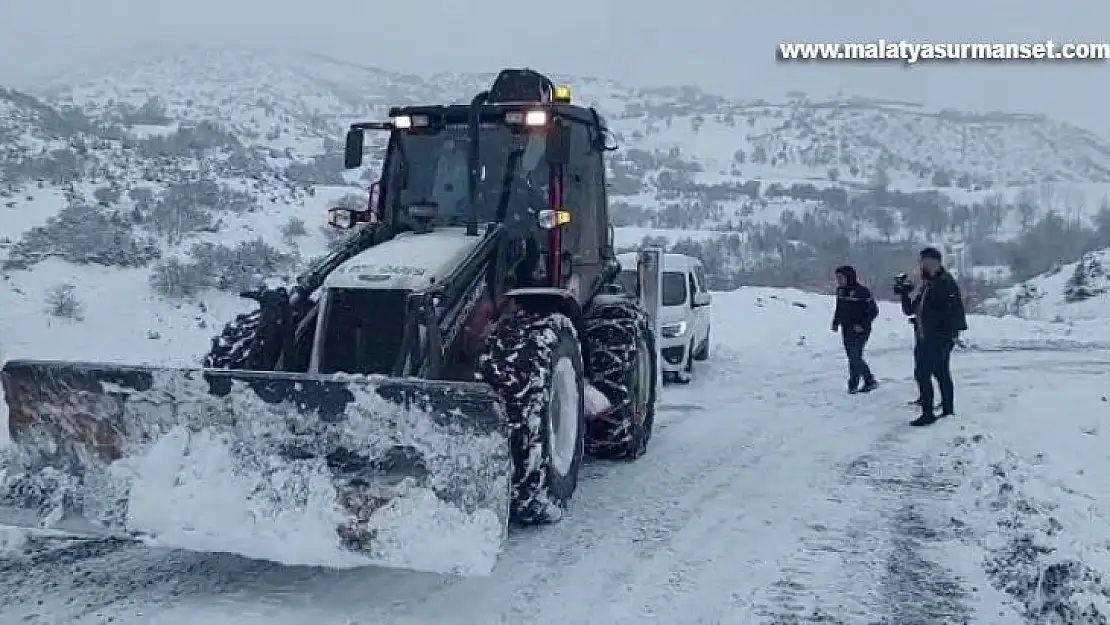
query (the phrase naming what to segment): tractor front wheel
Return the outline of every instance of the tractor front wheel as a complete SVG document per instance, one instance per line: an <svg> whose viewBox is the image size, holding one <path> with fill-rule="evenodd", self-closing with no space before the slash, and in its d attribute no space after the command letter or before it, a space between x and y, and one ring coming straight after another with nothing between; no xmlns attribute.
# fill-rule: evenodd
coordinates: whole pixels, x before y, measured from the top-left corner
<svg viewBox="0 0 1110 625"><path fill-rule="evenodd" d="M510 450L513 463L511 517L517 523L530 524L554 522L560 519L575 491L584 450L585 417L585 400L583 366L579 341L572 322L566 316L556 313L536 313L518 309L501 318L492 331L478 365L478 377L499 393L505 404L510 430Z"/></svg>

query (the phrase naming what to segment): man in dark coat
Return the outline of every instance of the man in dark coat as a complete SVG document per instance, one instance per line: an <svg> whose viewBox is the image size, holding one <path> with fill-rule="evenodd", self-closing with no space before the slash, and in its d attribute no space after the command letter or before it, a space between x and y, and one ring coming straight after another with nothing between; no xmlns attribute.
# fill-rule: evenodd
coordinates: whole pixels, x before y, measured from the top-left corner
<svg viewBox="0 0 1110 625"><path fill-rule="evenodd" d="M848 393L871 392L877 387L877 383L863 356L864 349L869 338L874 320L878 315L878 307L870 290L858 282L857 274L853 267L845 265L837 268L835 273L838 284L836 295L836 306L831 327L832 331L841 331L849 367ZM862 380L864 386L858 387Z"/></svg>
<svg viewBox="0 0 1110 625"><path fill-rule="evenodd" d="M922 285L911 299L908 292L901 292L903 311L915 318L914 376L919 388L919 396L922 415L910 423L914 426L925 426L937 422L938 416L934 411L934 392L932 379L936 377L941 396L941 417L954 415L954 386L950 370L950 356L960 332L967 329L966 317L961 292L954 278L942 265L942 254L935 248L929 247L922 250L919 257Z"/></svg>

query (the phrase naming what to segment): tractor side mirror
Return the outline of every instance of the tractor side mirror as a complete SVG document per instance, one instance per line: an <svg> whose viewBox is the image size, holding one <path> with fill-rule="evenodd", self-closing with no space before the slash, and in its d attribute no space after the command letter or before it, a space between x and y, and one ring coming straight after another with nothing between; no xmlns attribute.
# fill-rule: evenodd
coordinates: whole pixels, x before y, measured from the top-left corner
<svg viewBox="0 0 1110 625"><path fill-rule="evenodd" d="M346 135L344 165L345 169L353 169L361 166L363 161L364 141L364 130L351 128Z"/></svg>
<svg viewBox="0 0 1110 625"><path fill-rule="evenodd" d="M358 222L358 213L348 208L334 207L328 210L328 224L334 228L343 229L349 229L354 227Z"/></svg>
<svg viewBox="0 0 1110 625"><path fill-rule="evenodd" d="M545 157L549 164L559 166L568 164L570 161L570 138L571 132L569 126L560 121L556 120L552 124L547 131L546 136Z"/></svg>

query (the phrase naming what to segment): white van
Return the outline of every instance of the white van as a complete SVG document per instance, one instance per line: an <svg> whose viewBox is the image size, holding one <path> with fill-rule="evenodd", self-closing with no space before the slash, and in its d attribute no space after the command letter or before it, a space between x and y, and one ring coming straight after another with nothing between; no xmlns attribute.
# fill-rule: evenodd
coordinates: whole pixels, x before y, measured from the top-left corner
<svg viewBox="0 0 1110 625"><path fill-rule="evenodd" d="M657 338L662 356L661 364L665 380L687 384L691 379L694 361L703 361L709 358L710 343L711 297L706 288L704 268L698 259L683 254L663 254L661 306L660 313L660 334ZM627 291L637 294L637 253L631 252L618 255L618 260L622 266L621 281Z"/></svg>

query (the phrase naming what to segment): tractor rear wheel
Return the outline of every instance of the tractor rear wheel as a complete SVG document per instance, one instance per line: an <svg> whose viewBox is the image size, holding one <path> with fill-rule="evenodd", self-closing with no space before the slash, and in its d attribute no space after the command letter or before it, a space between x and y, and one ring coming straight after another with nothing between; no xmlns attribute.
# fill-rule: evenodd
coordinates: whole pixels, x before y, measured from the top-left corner
<svg viewBox="0 0 1110 625"><path fill-rule="evenodd" d="M585 340L588 356L587 368L591 382L609 401L611 410L590 420L588 424L586 447L590 455L610 459L635 459L645 454L652 434L657 392L657 359L655 339L645 312L632 299L622 298L596 304L590 311L585 321Z"/></svg>

